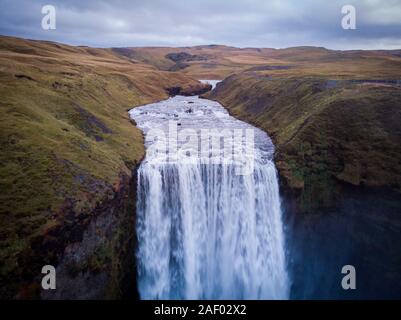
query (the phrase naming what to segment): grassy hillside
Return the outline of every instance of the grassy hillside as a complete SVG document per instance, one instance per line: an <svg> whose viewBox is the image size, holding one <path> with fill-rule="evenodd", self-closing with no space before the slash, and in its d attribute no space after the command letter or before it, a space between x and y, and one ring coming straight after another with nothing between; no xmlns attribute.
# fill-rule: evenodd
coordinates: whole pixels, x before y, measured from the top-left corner
<svg viewBox="0 0 401 320"><path fill-rule="evenodd" d="M0 176L0 281L5 291L4 283L12 277L19 278L30 265L20 265L24 258L31 255L32 242L60 227L84 219L96 205L110 198L119 187L122 175L129 176L136 163L144 156L143 138L140 132L129 119L127 110L135 106L168 97L165 89L178 86L188 90L201 87L195 79L178 73L161 71L152 66L116 54L110 49L98 49L83 47L73 47L55 43L25 40L0 36L0 143L1 147Z"/></svg>
<svg viewBox="0 0 401 320"><path fill-rule="evenodd" d="M391 79L399 79L401 65L399 51L337 51L314 47L299 47L283 49L255 48L239 48L217 45L173 48L166 47L128 48L116 48L112 50L117 54L135 59L152 65L161 70L177 70L200 79L223 79L227 76L245 71L255 72L260 76L277 76L289 78L324 76L343 79L354 78L364 79L368 78Z"/></svg>
<svg viewBox="0 0 401 320"><path fill-rule="evenodd" d="M218 85L216 89L207 96L220 102L235 116L253 123L267 131L274 139L276 146L276 163L284 182L289 188L300 194L299 203L303 211L310 211L316 208L330 206L339 191L339 187L343 182L357 186L381 187L401 192L401 87L394 84L327 80L323 79L292 79L268 78L252 73L245 73L240 75L231 76Z"/></svg>

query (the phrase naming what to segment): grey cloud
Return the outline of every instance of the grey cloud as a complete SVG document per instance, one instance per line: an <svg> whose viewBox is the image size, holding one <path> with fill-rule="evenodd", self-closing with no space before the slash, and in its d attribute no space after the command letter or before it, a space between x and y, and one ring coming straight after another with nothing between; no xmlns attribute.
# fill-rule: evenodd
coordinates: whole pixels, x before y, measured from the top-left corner
<svg viewBox="0 0 401 320"><path fill-rule="evenodd" d="M401 48L401 0L335 0L329 1L306 0L302 1L292 0L233 0L180 0L116 1L72 0L68 1L54 0L40 1L18 0L0 0L0 34L57 41L77 45L86 45L103 47L159 45L179 46L218 43L243 47L247 46L262 47L286 47L300 45L309 45L324 46L336 49ZM49 31L41 30L41 7L46 4L53 4L57 11L57 29ZM342 30L341 25L341 7L345 4L355 5L357 12L357 30Z"/></svg>

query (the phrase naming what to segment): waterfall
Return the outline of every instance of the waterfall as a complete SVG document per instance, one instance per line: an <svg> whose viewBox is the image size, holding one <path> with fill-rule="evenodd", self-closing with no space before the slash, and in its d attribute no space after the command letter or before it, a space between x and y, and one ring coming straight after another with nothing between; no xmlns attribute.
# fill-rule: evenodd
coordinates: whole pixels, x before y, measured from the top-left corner
<svg viewBox="0 0 401 320"><path fill-rule="evenodd" d="M276 169L272 160L273 146L268 136L262 131L232 117L216 102L195 97L184 97L178 96L161 102L132 109L130 115L144 132L147 154L138 171L137 225L138 243L137 255L139 292L141 299L288 299L288 279L286 268L283 229ZM190 161L173 158L171 150L166 151L168 161L161 161L156 152L150 152L157 140L151 131L159 130L158 142L170 141L171 136L179 133L161 134L168 131L172 122L192 136L177 141L177 149L186 145L205 128L216 129L213 134L217 134L224 129L251 129L255 131L254 160L251 173L238 175L238 162L223 161L219 162L210 161L210 154L197 155ZM192 151L199 151L199 139L193 139Z"/></svg>

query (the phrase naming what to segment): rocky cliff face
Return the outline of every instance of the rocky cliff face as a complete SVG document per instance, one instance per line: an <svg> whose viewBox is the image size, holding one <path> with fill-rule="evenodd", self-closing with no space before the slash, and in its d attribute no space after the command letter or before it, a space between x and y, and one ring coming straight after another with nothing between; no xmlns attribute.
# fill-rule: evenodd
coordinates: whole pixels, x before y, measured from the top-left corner
<svg viewBox="0 0 401 320"><path fill-rule="evenodd" d="M136 197L136 166L130 175L122 174L117 185L110 192L107 198L100 202L93 210L85 212L75 212L71 202L67 200L63 214L67 219L54 228L49 229L46 233L35 238L30 249L22 254L21 267L29 264L30 268L22 268L18 277L13 277L9 279L10 286L15 286L18 291L16 297L20 299L32 298L51 299L113 299L137 296L136 285L135 250L136 244L135 221ZM43 290L40 285L41 279L40 270L42 266L48 264L56 266L57 290Z"/></svg>

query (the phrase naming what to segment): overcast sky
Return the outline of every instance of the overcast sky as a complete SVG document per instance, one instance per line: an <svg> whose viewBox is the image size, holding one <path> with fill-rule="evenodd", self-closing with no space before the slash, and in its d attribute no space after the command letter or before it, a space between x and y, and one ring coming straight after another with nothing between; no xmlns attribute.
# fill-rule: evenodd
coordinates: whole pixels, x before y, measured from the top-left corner
<svg viewBox="0 0 401 320"><path fill-rule="evenodd" d="M205 44L223 44L241 47L271 47L278 48L305 45L322 46L334 49L401 49L401 0L217 0L118 0L114 1L98 0L48 0L44 1L28 0L0 0L0 34L35 39L51 40L76 45L84 45L100 47L131 46L185 46ZM342 13L341 9L344 4L352 4L356 9L356 30L344 30L341 26ZM41 12L42 6L47 4L55 5L56 11L56 30L42 30L41 21L44 16Z"/></svg>

